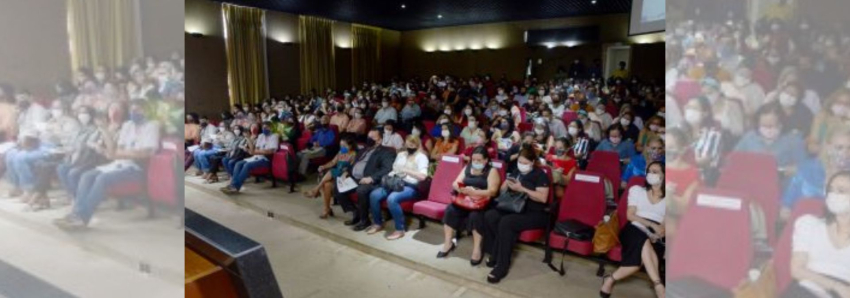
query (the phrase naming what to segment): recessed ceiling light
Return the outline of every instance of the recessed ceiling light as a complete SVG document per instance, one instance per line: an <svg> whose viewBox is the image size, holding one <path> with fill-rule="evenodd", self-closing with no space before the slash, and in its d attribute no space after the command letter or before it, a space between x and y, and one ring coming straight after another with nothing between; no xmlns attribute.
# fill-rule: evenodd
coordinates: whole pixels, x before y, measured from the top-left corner
<svg viewBox="0 0 850 298"><path fill-rule="evenodd" d="M438 16L438 19L441 19L443 16L440 14L438 14L437 18Z"/></svg>
<svg viewBox="0 0 850 298"><path fill-rule="evenodd" d="M596 4L597 2L597 0L592 0L591 2L592 4Z"/></svg>
<svg viewBox="0 0 850 298"><path fill-rule="evenodd" d="M405 4L401 4L401 8L404 9L406 8L406 5Z"/></svg>

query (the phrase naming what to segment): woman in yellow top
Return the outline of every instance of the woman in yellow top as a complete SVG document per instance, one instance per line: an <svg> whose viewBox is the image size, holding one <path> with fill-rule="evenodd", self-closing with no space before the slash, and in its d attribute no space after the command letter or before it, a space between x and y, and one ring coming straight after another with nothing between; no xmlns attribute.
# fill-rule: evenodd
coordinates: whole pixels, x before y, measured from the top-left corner
<svg viewBox="0 0 850 298"><path fill-rule="evenodd" d="M651 117L647 123L640 132L638 136L638 140L635 142L636 150L642 152L644 147L648 144L649 141L657 137L660 129L665 126L664 119L656 115Z"/></svg>
<svg viewBox="0 0 850 298"><path fill-rule="evenodd" d="M457 138L453 133L450 124L442 124L441 133L441 137L438 138L431 151L430 156L432 160L440 160L443 155L453 155L458 153L459 142Z"/></svg>
<svg viewBox="0 0 850 298"><path fill-rule="evenodd" d="M825 108L820 111L814 118L809 135L808 146L809 152L815 153L820 151L820 149L826 141L827 137L833 133L837 128L845 126L850 118L850 91L842 89L830 95L826 102Z"/></svg>

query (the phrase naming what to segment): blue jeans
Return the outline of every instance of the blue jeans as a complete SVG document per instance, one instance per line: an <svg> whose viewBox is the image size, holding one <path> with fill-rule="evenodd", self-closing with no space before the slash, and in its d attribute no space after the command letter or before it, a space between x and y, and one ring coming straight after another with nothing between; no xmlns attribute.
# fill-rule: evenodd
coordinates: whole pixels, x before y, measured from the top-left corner
<svg viewBox="0 0 850 298"><path fill-rule="evenodd" d="M193 152L194 158L195 167L204 172L209 173L210 168L210 164L209 157L216 154L218 151L218 149L214 147L215 148L207 150L199 149Z"/></svg>
<svg viewBox="0 0 850 298"><path fill-rule="evenodd" d="M78 216L86 223L90 221L99 204L104 200L109 186L122 182L134 182L143 183L145 179L145 172L140 169L132 167L126 167L112 172L102 172L96 168L85 172L80 179L74 207L73 213Z"/></svg>
<svg viewBox="0 0 850 298"><path fill-rule="evenodd" d="M405 231L405 219L403 211L399 204L402 202L415 199L417 195L417 190L410 186L405 186L403 190L399 192L393 192L387 195L387 192L383 187L377 188L371 192L369 196L370 202L370 207L373 220L376 225L383 225L383 220L381 212L381 201L387 198L387 205L393 219L396 231Z"/></svg>
<svg viewBox="0 0 850 298"><path fill-rule="evenodd" d="M63 163L57 166L57 174L61 183L66 191L72 196L76 195L80 179L83 173L87 171L92 169L92 167L73 167L66 163Z"/></svg>
<svg viewBox="0 0 850 298"><path fill-rule="evenodd" d="M226 172L232 177L234 174L235 167L237 163L242 160L240 160L232 159L228 157L224 157L222 160L222 164L224 167Z"/></svg>
<svg viewBox="0 0 850 298"><path fill-rule="evenodd" d="M16 188L20 188L27 191L33 190L37 181L33 169L33 165L36 161L44 158L48 155L46 151L40 148L31 151L15 150L10 150L6 155L7 175L11 184Z"/></svg>
<svg viewBox="0 0 850 298"><path fill-rule="evenodd" d="M243 185L245 180L249 177L251 171L257 168L266 167L270 167L271 163L266 159L262 159L255 161L251 161L249 162L244 160L237 162L233 171L233 174L231 182L231 186L235 189L240 190Z"/></svg>

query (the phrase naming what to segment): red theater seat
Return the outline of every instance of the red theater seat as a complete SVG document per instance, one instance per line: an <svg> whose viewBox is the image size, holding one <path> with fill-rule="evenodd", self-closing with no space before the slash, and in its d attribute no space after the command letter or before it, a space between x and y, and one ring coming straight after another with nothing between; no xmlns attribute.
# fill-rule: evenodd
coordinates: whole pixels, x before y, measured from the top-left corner
<svg viewBox="0 0 850 298"><path fill-rule="evenodd" d="M688 208L681 217L675 238L670 246L669 258L667 264L667 281L674 283L678 280L697 279L724 290L731 291L747 278L753 256L750 222L750 211L740 192L716 189L703 189L698 191Z"/></svg>
<svg viewBox="0 0 850 298"><path fill-rule="evenodd" d="M769 154L736 151L728 154L724 165L721 169L719 178L716 186L723 189L734 190L746 195L743 199L754 202L760 206L764 212L765 222L769 244L775 243L776 237L776 232L775 228L779 213L781 196L779 182L778 166L774 157Z"/></svg>
<svg viewBox="0 0 850 298"><path fill-rule="evenodd" d="M456 155L445 155L440 160L431 182L429 194L426 200L415 202L412 206L412 214L419 215L420 225L420 229L425 227L424 217L430 218L436 220L442 220L446 207L451 204L452 196L451 197L452 184L457 177L464 168L463 162L460 156Z"/></svg>
<svg viewBox="0 0 850 298"><path fill-rule="evenodd" d="M615 196L619 193L621 178L619 156L616 152L602 151L593 151L588 162L587 170L600 173L611 182Z"/></svg>
<svg viewBox="0 0 850 298"><path fill-rule="evenodd" d="M594 227L603 220L606 208L605 195L603 177L600 173L585 171L577 171L573 177L565 191L564 196L559 205L558 211L557 222L561 222L569 220L574 220L582 223L588 226ZM591 241L585 241L571 240L567 243L567 237L556 233L553 230L549 235L549 244L548 248L562 250L566 243L568 250L581 255L589 255L593 253L593 246Z"/></svg>

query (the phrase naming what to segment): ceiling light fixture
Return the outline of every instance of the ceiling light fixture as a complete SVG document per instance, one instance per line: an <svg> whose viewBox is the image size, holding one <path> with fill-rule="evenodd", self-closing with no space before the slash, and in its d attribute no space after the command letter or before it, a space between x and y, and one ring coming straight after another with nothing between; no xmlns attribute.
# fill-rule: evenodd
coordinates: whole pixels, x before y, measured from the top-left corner
<svg viewBox="0 0 850 298"><path fill-rule="evenodd" d="M595 5L597 2L597 0L592 0L591 3Z"/></svg>
<svg viewBox="0 0 850 298"><path fill-rule="evenodd" d="M404 9L406 8L406 5L405 4L401 4L401 8Z"/></svg>
<svg viewBox="0 0 850 298"><path fill-rule="evenodd" d="M443 16L440 14L439 13L437 17L439 18L437 19L442 19Z"/></svg>

